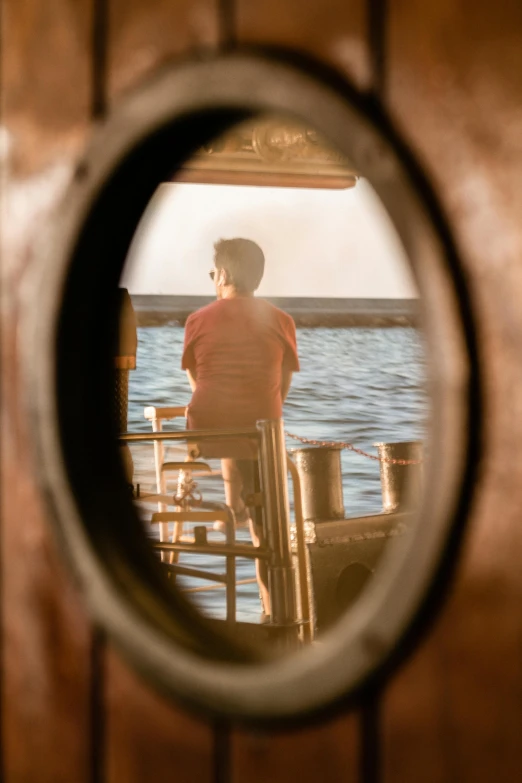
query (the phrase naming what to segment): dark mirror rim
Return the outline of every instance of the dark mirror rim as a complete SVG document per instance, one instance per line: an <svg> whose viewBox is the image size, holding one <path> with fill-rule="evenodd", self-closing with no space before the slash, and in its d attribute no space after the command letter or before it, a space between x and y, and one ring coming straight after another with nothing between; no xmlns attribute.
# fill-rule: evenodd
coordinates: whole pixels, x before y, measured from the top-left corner
<svg viewBox="0 0 522 783"><path fill-rule="evenodd" d="M131 661L163 690L201 709L253 721L296 720L319 712L354 695L360 686L388 669L406 650L443 589L456 554L472 492L480 445L479 410L481 388L471 305L459 261L444 218L422 173L388 123L347 86L266 55L241 53L169 67L127 99L104 126L98 130L72 184L50 243L42 254L38 280L33 283L28 310L26 361L29 405L34 426L38 470L50 503L51 515L93 614ZM245 652L235 651L236 665L203 660L199 652L211 638L206 627L178 605L169 619L153 597L139 602L135 593L122 589L133 565L130 545L124 558L115 556L110 573L105 563L115 539L91 536L100 508L75 483L87 465L85 453L69 451L64 462L64 395L69 387L60 335L73 322L76 303L63 299L79 266L85 229L100 231L103 222L88 223L102 203L105 207L115 172L147 164L150 137L178 131L178 162L188 157L195 143L179 129L208 134L211 118L228 117L227 122L260 110L286 112L316 126L367 177L388 210L411 261L424 301L427 346L432 364L433 420L430 432L429 488L421 510L422 520L404 546L383 564L382 570L354 609L325 636L322 644L289 660L244 666ZM114 246L120 257L112 260L108 285L115 287L124 262L130 222L136 225L150 192L151 179L142 170L143 192L136 192L122 241ZM134 511L120 488L113 496L114 519L125 522ZM122 474L109 459L106 486L110 492L111 478L121 483ZM143 575L143 585L155 587L152 570ZM221 651L222 660L235 652L226 641ZM101 377L107 378L107 356L100 361ZM91 359L95 356L84 335L84 346ZM109 311L110 294L100 304ZM110 423L102 417L106 437ZM99 385L92 398L101 400Z"/></svg>

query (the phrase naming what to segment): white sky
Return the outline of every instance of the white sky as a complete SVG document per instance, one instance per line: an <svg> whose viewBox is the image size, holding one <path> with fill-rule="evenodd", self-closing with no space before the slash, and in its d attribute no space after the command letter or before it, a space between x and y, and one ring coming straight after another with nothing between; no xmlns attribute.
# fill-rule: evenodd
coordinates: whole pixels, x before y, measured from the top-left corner
<svg viewBox="0 0 522 783"><path fill-rule="evenodd" d="M405 254L383 206L368 183L360 179L355 188L344 190L322 190L186 184L164 184L159 187L141 223L131 249L122 282L133 293L189 295L212 295L213 287L207 273L213 266L213 243L218 239L239 236L255 240L262 248L266 258L265 275L258 294L268 296L397 298L407 298L417 295Z"/></svg>

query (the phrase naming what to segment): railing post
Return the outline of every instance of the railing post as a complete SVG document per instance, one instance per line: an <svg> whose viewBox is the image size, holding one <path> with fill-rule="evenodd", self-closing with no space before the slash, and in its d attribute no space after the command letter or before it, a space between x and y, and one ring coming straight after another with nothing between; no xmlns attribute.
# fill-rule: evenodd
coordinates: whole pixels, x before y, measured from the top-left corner
<svg viewBox="0 0 522 783"><path fill-rule="evenodd" d="M291 450L298 471L302 489L303 515L305 522L319 522L345 518L341 464L341 446L331 446L311 446L295 448Z"/></svg>
<svg viewBox="0 0 522 783"><path fill-rule="evenodd" d="M137 341L137 323L131 299L127 289L118 288L119 328L117 354L114 358L115 379L114 396L114 412L120 433L126 432L128 427L128 400L129 370L136 369ZM134 468L132 455L128 444L120 442L120 453L128 483L132 485Z"/></svg>
<svg viewBox="0 0 522 783"><path fill-rule="evenodd" d="M296 626L297 618L295 591L295 579L290 542L289 507L287 480L287 461L283 420L264 420L257 422L257 427L261 434L260 455L260 464L261 486L264 498L264 533L269 552L268 573L272 623L283 626Z"/></svg>
<svg viewBox="0 0 522 783"><path fill-rule="evenodd" d="M417 509L420 500L423 478L423 442L376 443L380 459L380 472L383 507L384 512L409 511ZM411 464L394 463L394 460L403 460L411 462Z"/></svg>

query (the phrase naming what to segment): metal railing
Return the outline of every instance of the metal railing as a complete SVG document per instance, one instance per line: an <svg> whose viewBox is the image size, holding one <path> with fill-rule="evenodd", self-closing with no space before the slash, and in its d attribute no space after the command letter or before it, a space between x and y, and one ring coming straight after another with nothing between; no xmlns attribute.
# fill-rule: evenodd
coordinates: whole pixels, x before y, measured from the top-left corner
<svg viewBox="0 0 522 783"><path fill-rule="evenodd" d="M148 417L153 423L154 431L150 433L123 433L119 439L125 443L153 442L155 446L155 459L159 493L143 498L160 501L159 511L153 515L152 521L160 525L160 541L153 544L154 549L160 552L164 563L173 575L189 575L215 581L227 589L227 622L235 618L235 598L230 597L236 586L236 557L265 561L268 569L268 583L271 605L271 624L288 629L290 635L296 635L303 626L303 642L312 639L311 616L308 589L303 524L300 499L300 486L298 474L287 455L282 420L257 422L257 428L250 427L216 430L193 430L161 431L161 409L147 408ZM235 543L235 527L227 524L227 539L225 545L206 541L206 527L199 531L195 527L195 538L190 540L183 536L171 542L167 540L169 522L206 521L211 511L166 510L165 501L169 498L164 480L164 454L162 446L165 441L205 442L209 440L226 442L231 439L256 440L259 450L263 539L264 545L257 546ZM226 574L190 569L175 562L166 563L164 557L168 553L176 556L183 552L214 555L227 558ZM294 484L296 526L298 531L297 541L301 618L297 618L296 583L290 537L290 515L288 497L288 470ZM175 464L190 472L191 461ZM173 408L170 418L180 415L181 408ZM172 504L177 500L173 494Z"/></svg>
<svg viewBox="0 0 522 783"><path fill-rule="evenodd" d="M268 561L268 576L272 621L279 626L295 626L297 619L295 592L295 577L290 542L290 520L287 479L287 459L282 420L267 420L256 423L261 436L260 457L261 487L263 495L264 521L264 535L270 555Z"/></svg>
<svg viewBox="0 0 522 783"><path fill-rule="evenodd" d="M221 440L247 438L259 440L260 434L256 428L250 427L244 427L243 428L216 430L207 429L199 430L181 430L165 431L146 433L123 433L118 436L120 441L127 442L168 441L168 440L194 442L208 440Z"/></svg>

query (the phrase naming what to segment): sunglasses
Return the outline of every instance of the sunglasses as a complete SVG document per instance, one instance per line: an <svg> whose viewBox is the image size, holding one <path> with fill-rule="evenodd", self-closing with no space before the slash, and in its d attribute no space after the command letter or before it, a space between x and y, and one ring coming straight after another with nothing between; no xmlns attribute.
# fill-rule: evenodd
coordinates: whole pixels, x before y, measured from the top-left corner
<svg viewBox="0 0 522 783"><path fill-rule="evenodd" d="M209 276L212 281L214 281L215 275L217 270L215 269L213 269L209 271Z"/></svg>

